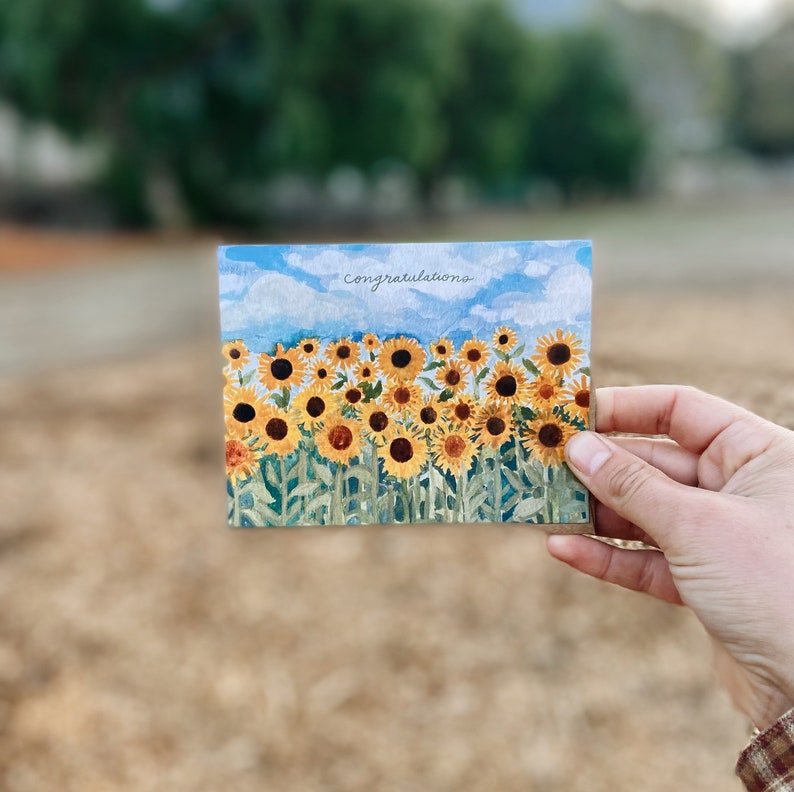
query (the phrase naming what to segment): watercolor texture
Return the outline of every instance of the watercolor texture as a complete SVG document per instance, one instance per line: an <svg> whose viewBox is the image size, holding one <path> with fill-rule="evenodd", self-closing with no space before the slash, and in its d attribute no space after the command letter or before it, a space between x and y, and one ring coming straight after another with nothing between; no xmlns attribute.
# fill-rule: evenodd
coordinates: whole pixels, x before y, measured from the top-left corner
<svg viewBox="0 0 794 792"><path fill-rule="evenodd" d="M246 245L221 247L218 252L226 440L226 465L229 524L242 527L358 524L508 522L540 524L550 530L583 531L590 522L589 495L563 462L566 439L589 426L592 246L588 241L365 245Z"/></svg>

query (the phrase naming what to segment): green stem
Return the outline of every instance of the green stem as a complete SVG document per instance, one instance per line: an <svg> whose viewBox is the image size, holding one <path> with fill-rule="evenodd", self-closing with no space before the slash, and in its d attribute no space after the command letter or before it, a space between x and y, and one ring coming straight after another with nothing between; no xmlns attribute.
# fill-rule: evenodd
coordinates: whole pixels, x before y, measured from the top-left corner
<svg viewBox="0 0 794 792"><path fill-rule="evenodd" d="M279 456L279 466L281 501L281 508L282 524L286 526L288 519L288 509L289 491L286 468L284 457Z"/></svg>
<svg viewBox="0 0 794 792"><path fill-rule="evenodd" d="M408 484L407 479L401 479L401 497L403 505L403 523L406 524L410 523L410 500L408 490Z"/></svg>
<svg viewBox="0 0 794 792"><path fill-rule="evenodd" d="M433 484L435 473L435 469L431 463L428 469L428 484L426 500L426 505L424 517L424 522L428 523L436 521L435 499L435 490Z"/></svg>
<svg viewBox="0 0 794 792"><path fill-rule="evenodd" d="M494 509L493 514L493 522L501 522L502 518L502 499L503 495L502 490L501 463L497 452L495 452L493 458L493 505Z"/></svg>
<svg viewBox="0 0 794 792"><path fill-rule="evenodd" d="M378 460L377 445L374 439L371 442L371 468L372 480L370 488L370 497L371 523L376 524L380 522L379 498L378 498L380 486Z"/></svg>
<svg viewBox="0 0 794 792"><path fill-rule="evenodd" d="M546 511L547 523L552 524L555 522L554 504L553 492L551 478L551 470L550 466L546 466L544 472L544 496L546 503Z"/></svg>
<svg viewBox="0 0 794 792"><path fill-rule="evenodd" d="M468 514L466 506L466 493L468 481L468 473L463 470L458 480L459 484L458 489L458 500L460 507L460 521L465 523L467 520Z"/></svg>
<svg viewBox="0 0 794 792"><path fill-rule="evenodd" d="M344 521L343 488L343 468L341 464L337 463L332 496L332 525L344 525Z"/></svg>
<svg viewBox="0 0 794 792"><path fill-rule="evenodd" d="M418 474L413 477L412 487L413 503L413 513L411 522L416 523L421 523L422 521L421 515L422 489L420 475Z"/></svg>

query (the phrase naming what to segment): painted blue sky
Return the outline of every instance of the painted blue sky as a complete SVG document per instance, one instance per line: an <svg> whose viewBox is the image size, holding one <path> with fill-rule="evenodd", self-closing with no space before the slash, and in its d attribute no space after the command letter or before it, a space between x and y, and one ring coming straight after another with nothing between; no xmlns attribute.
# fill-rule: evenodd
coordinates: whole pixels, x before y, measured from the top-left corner
<svg viewBox="0 0 794 792"><path fill-rule="evenodd" d="M404 334L426 344L444 335L458 344L473 336L489 340L497 326L509 325L528 343L558 327L577 333L589 350L590 338L592 253L589 241L562 241L558 242L521 242L306 246L231 246L219 248L219 268L222 339L243 339L254 352L271 352L277 341L289 347L307 335L329 340L371 332L384 336ZM381 283L374 292L371 283L350 284L354 276L417 275L421 272L465 276L469 282L433 282Z"/></svg>

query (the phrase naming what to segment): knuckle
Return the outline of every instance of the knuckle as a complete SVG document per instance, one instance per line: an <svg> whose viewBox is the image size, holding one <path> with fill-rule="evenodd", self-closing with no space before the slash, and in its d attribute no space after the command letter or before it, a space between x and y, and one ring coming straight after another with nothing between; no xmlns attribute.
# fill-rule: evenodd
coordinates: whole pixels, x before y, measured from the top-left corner
<svg viewBox="0 0 794 792"><path fill-rule="evenodd" d="M635 500L640 497L645 488L651 473L643 462L639 460L632 460L619 465L613 470L609 472L605 482L606 493L611 502L622 503Z"/></svg>

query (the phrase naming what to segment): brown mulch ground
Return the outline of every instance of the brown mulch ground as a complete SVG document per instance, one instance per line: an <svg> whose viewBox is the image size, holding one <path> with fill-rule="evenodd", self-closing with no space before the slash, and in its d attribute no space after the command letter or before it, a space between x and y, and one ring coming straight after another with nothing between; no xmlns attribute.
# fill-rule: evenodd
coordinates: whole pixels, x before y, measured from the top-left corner
<svg viewBox="0 0 794 792"><path fill-rule="evenodd" d="M225 529L217 348L195 343L134 359L0 382L0 727L0 788L10 792L147 790L319 792L604 791L739 790L731 771L748 729L712 683L708 642L687 612L580 577L546 557L540 534L521 527L405 528L235 532ZM708 388L794 428L794 326L790 294L628 295L601 300L596 309L594 372L600 385L681 381Z"/></svg>

